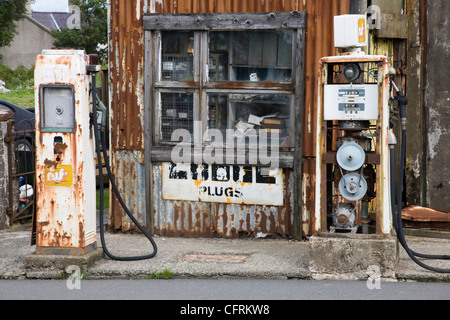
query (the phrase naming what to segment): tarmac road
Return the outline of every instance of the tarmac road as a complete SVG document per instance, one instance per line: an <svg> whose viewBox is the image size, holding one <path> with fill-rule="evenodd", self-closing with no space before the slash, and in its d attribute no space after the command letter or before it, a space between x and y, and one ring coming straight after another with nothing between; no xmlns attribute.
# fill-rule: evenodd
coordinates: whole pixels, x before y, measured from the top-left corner
<svg viewBox="0 0 450 320"><path fill-rule="evenodd" d="M77 285L73 279L63 280L0 280L0 300L129 300L167 300L210 301L225 300L245 302L243 301L302 300L450 300L450 285L445 283L393 282L381 282L378 288L364 281L306 280L270 280L248 279L185 279L163 280L80 280Z"/></svg>

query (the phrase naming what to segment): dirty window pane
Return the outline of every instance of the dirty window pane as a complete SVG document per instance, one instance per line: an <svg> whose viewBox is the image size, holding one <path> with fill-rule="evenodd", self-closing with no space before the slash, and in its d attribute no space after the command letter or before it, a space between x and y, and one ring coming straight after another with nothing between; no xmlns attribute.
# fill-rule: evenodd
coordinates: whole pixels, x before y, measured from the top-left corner
<svg viewBox="0 0 450 320"><path fill-rule="evenodd" d="M243 133L248 139L248 143L255 143L252 137L262 135L260 130L264 130L269 144L273 133L278 135L278 143L280 147L291 147L290 135L291 103L291 95L285 94L270 95L266 94L230 94L214 93L208 95L208 102L207 117L208 129L217 129L221 131L223 136L223 141L226 141L227 129L231 129L238 133ZM257 143L261 143L260 139Z"/></svg>
<svg viewBox="0 0 450 320"><path fill-rule="evenodd" d="M194 54L194 32L162 32L161 36L162 42L161 81L186 81L193 80L194 66L193 68Z"/></svg>
<svg viewBox="0 0 450 320"><path fill-rule="evenodd" d="M260 81L283 82L291 82L292 66L292 43L293 35L292 31L234 31L230 32L209 32L209 72L208 70L209 81Z"/></svg>
<svg viewBox="0 0 450 320"><path fill-rule="evenodd" d="M173 131L177 129L184 129L188 131L191 136L193 132L193 94L189 93L161 93L161 137L163 141L171 141Z"/></svg>

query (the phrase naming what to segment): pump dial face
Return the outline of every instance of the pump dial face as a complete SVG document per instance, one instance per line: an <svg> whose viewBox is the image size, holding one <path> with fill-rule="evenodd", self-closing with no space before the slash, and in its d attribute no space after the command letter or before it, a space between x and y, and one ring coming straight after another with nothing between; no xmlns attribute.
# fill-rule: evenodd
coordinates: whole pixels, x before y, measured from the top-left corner
<svg viewBox="0 0 450 320"><path fill-rule="evenodd" d="M65 112L64 111L63 107L59 106L57 106L56 108L55 106L55 111L57 115L61 115Z"/></svg>
<svg viewBox="0 0 450 320"><path fill-rule="evenodd" d="M346 199L350 201L356 201L362 199L366 193L368 189L367 182L364 177L359 174L355 173L349 173L342 178L339 183L339 191L342 196Z"/></svg>
<svg viewBox="0 0 450 320"><path fill-rule="evenodd" d="M40 86L40 99L41 131L44 132L75 132L75 102L74 87L71 85L63 85L49 84Z"/></svg>

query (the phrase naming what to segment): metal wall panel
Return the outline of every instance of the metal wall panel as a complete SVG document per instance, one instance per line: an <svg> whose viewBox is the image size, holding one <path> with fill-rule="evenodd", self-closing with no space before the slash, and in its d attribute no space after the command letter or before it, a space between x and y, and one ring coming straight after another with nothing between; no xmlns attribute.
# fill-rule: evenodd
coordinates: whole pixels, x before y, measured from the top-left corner
<svg viewBox="0 0 450 320"><path fill-rule="evenodd" d="M145 203L145 167L143 163L143 153L139 151L116 150L114 158L111 167L114 172L117 187L123 200L134 217L145 227L148 218ZM121 229L125 231L131 229L138 229L123 210L116 196L111 196L111 203L110 207L114 208L110 215L110 224L116 229Z"/></svg>
<svg viewBox="0 0 450 320"><path fill-rule="evenodd" d="M153 164L153 210L155 229L155 233L164 236L199 237L218 237L233 238L238 237L241 233L248 234L260 232L264 234L288 237L294 235L293 200L293 194L292 190L293 178L292 170L288 169L283 170L283 206L257 205L249 205L226 203L180 201L171 201L163 200L162 193L162 164Z"/></svg>
<svg viewBox="0 0 450 320"><path fill-rule="evenodd" d="M134 1L112 0L110 6L109 67L111 118L111 146L113 150L143 150L143 112L144 108L143 97L144 47L143 43L144 33L142 26L142 1Z"/></svg>
<svg viewBox="0 0 450 320"><path fill-rule="evenodd" d="M349 13L349 0L218 0L110 0L110 27L109 47L111 130L111 155L113 164L128 160L124 157L117 158L116 153L120 150L132 153L133 149L143 151L144 127L144 31L142 27L142 16L146 13L210 13L300 11L307 12L305 67L305 89L302 155L305 159L303 171L303 234L312 234L314 225L309 218L314 216L315 160L316 113L319 66L318 62L321 57L335 54L333 38L333 16ZM130 178L138 174L143 174L141 170L134 171L132 165L126 163L122 165L130 167L130 175L120 176L113 166L117 181L127 186ZM111 206L113 216L118 217L125 214L118 203L113 200ZM135 202L145 201L140 197L130 197L130 201ZM119 222L116 218L115 228L120 228ZM125 194L134 192L127 188Z"/></svg>

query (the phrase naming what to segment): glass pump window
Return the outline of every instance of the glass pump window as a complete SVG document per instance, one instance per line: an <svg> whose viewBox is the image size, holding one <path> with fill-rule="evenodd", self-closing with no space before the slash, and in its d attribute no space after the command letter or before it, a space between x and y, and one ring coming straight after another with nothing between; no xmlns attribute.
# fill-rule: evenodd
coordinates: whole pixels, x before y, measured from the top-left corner
<svg viewBox="0 0 450 320"><path fill-rule="evenodd" d="M41 125L41 131L46 132L75 132L75 114L74 91L73 87L70 85L49 85L40 87L40 103Z"/></svg>

